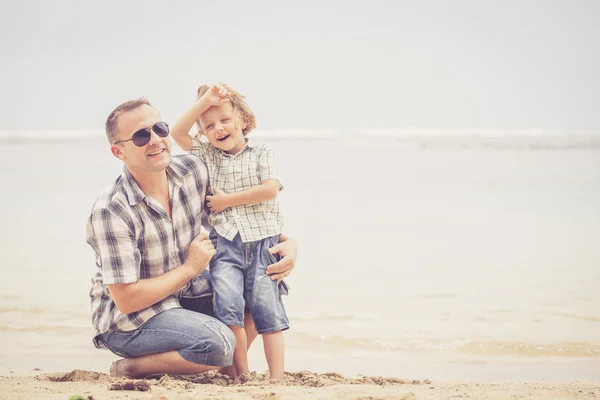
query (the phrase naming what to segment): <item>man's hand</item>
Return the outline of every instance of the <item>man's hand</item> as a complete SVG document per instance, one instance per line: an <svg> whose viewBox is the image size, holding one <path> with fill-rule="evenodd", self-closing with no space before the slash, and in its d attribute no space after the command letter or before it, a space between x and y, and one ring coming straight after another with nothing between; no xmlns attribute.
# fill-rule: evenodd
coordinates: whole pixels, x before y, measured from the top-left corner
<svg viewBox="0 0 600 400"><path fill-rule="evenodd" d="M202 98L209 106L218 106L223 104L229 101L230 94L228 90L223 87L219 85L212 85L209 90L206 91Z"/></svg>
<svg viewBox="0 0 600 400"><path fill-rule="evenodd" d="M194 277L202 273L207 267L210 261L216 252L211 241L206 233L201 233L192 241L188 249L188 254L184 266L191 269Z"/></svg>
<svg viewBox="0 0 600 400"><path fill-rule="evenodd" d="M213 214L218 214L224 210L231 207L228 203L228 194L219 189L215 187L213 189L214 195L207 195L206 198L208 207Z"/></svg>
<svg viewBox="0 0 600 400"><path fill-rule="evenodd" d="M287 238L287 240L283 241L268 250L272 254L280 254L281 260L274 264L269 265L266 270L266 274L270 275L271 279L279 281L288 276L295 265L297 254L297 247L296 243L293 239Z"/></svg>

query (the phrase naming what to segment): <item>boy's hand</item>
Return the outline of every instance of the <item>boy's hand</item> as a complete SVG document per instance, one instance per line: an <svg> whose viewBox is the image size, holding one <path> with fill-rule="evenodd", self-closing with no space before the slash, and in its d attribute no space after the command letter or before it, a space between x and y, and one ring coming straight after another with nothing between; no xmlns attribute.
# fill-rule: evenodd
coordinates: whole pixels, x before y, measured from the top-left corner
<svg viewBox="0 0 600 400"><path fill-rule="evenodd" d="M208 206L210 210L213 214L217 214L230 207L228 203L228 199L229 195L219 189L215 187L213 189L214 195L207 195L206 197Z"/></svg>
<svg viewBox="0 0 600 400"><path fill-rule="evenodd" d="M219 85L212 85L205 93L202 97L210 106L218 106L223 104L227 102L230 95L227 89Z"/></svg>

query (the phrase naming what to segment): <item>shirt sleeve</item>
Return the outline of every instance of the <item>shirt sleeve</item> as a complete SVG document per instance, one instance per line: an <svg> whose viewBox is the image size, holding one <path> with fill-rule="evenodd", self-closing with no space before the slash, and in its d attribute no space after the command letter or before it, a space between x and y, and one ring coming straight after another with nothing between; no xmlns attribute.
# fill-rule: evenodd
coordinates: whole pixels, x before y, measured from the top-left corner
<svg viewBox="0 0 600 400"><path fill-rule="evenodd" d="M192 148L189 153L198 157L206 163L210 161L209 157L211 145L207 142L203 141L198 137L192 137Z"/></svg>
<svg viewBox="0 0 600 400"><path fill-rule="evenodd" d="M275 165L275 158L274 153L272 149L266 146L264 146L261 150L258 156L258 175L261 182L263 182L268 179L275 179L279 182L280 186L280 192L284 188L281 180L277 173Z"/></svg>
<svg viewBox="0 0 600 400"><path fill-rule="evenodd" d="M102 272L104 284L123 284L137 282L140 278L140 272L141 256L133 233L125 221L113 212L108 209L101 209L94 212L91 218L90 225L92 239L90 242L96 253L97 261L100 265Z"/></svg>

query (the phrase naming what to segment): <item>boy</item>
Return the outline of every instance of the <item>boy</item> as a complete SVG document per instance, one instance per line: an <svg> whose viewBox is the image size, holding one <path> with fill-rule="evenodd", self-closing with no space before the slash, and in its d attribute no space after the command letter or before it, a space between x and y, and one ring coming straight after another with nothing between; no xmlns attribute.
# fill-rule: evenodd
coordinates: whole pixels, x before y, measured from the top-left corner
<svg viewBox="0 0 600 400"><path fill-rule="evenodd" d="M208 86L204 85L199 88L197 101L177 121L171 132L174 139L185 150L190 150L207 164L213 195L206 196L210 211L209 222L213 228L210 235L217 252L209 267L214 295L215 315L235 332L236 346L233 358L236 378L249 372L247 358L247 340L244 328L244 308L249 309L258 332L263 336L264 348L271 379L278 380L283 379L284 351L282 331L290 327L276 282L266 275L266 266L276 261L268 249L277 243L282 227L282 219L276 199L278 192L283 189L275 171L273 153L267 146L250 144L245 136L255 127L255 117L241 95L225 85ZM192 138L187 134L194 123L198 125L198 136ZM203 134L209 142L200 139Z"/></svg>

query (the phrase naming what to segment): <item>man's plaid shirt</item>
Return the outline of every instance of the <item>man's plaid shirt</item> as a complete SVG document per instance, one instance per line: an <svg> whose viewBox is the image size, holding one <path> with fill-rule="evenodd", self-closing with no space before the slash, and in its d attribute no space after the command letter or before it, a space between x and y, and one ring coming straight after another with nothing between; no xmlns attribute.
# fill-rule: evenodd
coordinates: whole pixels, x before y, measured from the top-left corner
<svg viewBox="0 0 600 400"><path fill-rule="evenodd" d="M207 142L194 137L191 153L201 158L207 165L212 186L222 190L226 193L241 192L260 185L265 179L275 179L279 181L281 191L283 187L275 169L273 151L265 145L253 145L247 141L243 149L235 156L215 148ZM277 198L260 203L249 205L243 205L227 209L218 214L210 213L208 220L221 237L231 240L239 233L242 241L246 243L277 235L282 232L283 220L279 210Z"/></svg>
<svg viewBox="0 0 600 400"><path fill-rule="evenodd" d="M189 245L200 232L202 225L207 226L203 208L208 182L208 172L205 165L197 158L188 154L172 157L172 162L166 170L169 184L172 219L168 216L160 204L143 193L126 167L113 185L103 192L94 204L87 226L87 241L96 253L96 273L92 280L90 295L92 302L92 320L97 335L109 331L128 331L136 329L154 316L169 309L180 307L178 299L185 291L185 297L202 297L211 293L208 281L209 277L208 270L187 283L180 291L145 309L129 314L120 313L112 299L106 285L111 284L124 284L159 276L183 264L186 259Z"/></svg>

